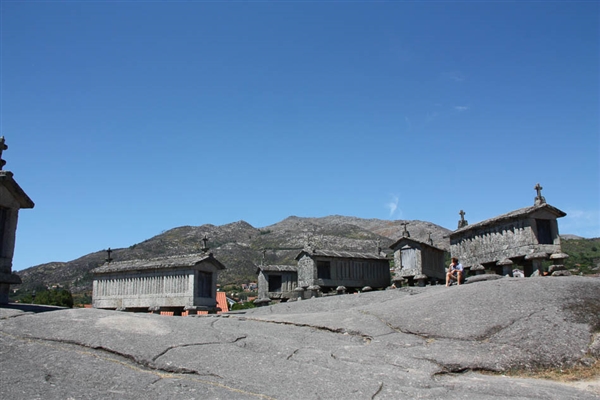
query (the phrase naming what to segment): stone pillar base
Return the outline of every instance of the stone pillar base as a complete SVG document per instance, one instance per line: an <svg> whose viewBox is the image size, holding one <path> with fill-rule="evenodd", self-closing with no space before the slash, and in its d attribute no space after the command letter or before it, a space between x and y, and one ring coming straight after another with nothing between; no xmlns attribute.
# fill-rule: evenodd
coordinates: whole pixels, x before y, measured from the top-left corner
<svg viewBox="0 0 600 400"><path fill-rule="evenodd" d="M420 287L425 287L427 283L428 279L428 278L425 274L421 274L416 276L413 279L417 281L417 285Z"/></svg>
<svg viewBox="0 0 600 400"><path fill-rule="evenodd" d="M185 308L184 306L184 311L187 311L187 315L192 315L207 314L211 312L211 311L216 312L216 308L211 309L211 308L204 306L186 306Z"/></svg>

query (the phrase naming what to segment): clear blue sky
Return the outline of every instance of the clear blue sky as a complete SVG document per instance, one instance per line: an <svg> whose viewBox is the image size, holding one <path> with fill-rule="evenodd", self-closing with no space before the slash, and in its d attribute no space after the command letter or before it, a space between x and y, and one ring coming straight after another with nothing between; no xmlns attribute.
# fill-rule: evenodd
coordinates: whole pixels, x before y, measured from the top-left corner
<svg viewBox="0 0 600 400"><path fill-rule="evenodd" d="M2 1L1 6L1 80L0 133L7 138L6 167L36 204L34 210L21 210L13 269L18 270L50 261L68 261L108 247L126 247L178 226L227 223L243 220L261 228L290 216L315 217L337 214L366 218L424 220L455 230L461 208L471 224L533 203L538 181L548 202L569 214L559 221L559 231L586 237L600 237L599 28L600 2L176 2Z"/></svg>

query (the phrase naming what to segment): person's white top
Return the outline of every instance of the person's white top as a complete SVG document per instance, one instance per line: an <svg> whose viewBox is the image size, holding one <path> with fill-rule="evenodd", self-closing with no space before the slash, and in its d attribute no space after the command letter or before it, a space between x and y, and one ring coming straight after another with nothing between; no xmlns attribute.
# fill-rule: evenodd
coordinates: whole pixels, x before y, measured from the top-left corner
<svg viewBox="0 0 600 400"><path fill-rule="evenodd" d="M461 263L459 263L452 268L454 270L460 271L463 271L464 269Z"/></svg>

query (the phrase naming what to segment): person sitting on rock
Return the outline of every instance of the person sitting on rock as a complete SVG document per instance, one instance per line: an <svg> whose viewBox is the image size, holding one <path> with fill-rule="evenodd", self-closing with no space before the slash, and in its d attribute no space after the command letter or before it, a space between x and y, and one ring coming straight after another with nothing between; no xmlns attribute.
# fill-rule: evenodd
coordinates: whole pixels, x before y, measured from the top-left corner
<svg viewBox="0 0 600 400"><path fill-rule="evenodd" d="M458 285L460 285L462 280L464 270L463 265L459 263L457 258L453 257L451 260L451 263L448 269L446 276L446 286L449 286L451 280L456 280Z"/></svg>

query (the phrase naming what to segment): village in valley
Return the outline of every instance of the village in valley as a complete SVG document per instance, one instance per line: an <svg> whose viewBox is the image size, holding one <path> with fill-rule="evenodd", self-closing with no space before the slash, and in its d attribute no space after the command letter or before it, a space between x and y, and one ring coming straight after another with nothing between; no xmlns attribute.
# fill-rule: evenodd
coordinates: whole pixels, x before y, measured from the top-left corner
<svg viewBox="0 0 600 400"><path fill-rule="evenodd" d="M568 255L562 251L557 220L567 214L548 203L542 194L542 186L538 183L534 188L536 194L533 204L477 223L469 224L462 209L456 229L445 236L446 246L435 245L430 232L426 239L411 237L409 223L405 222L400 237L386 250L378 240L371 251L362 252L319 247L314 237L306 234L302 239L304 247L298 250L293 263L284 265L274 265L267 263L264 249L261 261L255 265L257 280L241 287L242 291L257 292L257 297L243 295L238 297L250 301L256 306L305 300L318 297L382 290L391 290L405 286L426 286L443 284L446 279L448 255L457 258L464 268L462 279L466 283L510 277L526 278L567 276L571 274L565 267L564 262ZM93 308L181 316L226 312L235 302L218 288L218 274L228 269L210 249L210 238L205 235L197 253L155 258L114 261L108 248L106 263L90 271L93 275L92 304ZM0 303L7 304L10 286L21 283L20 277L11 270L19 209L34 208L34 203L17 183L10 171L1 170L0 174L1 190L0 216L3 228L0 242L3 258L0 267ZM0 153L7 148L3 136L0 140ZM0 169L6 162L1 160Z"/></svg>

